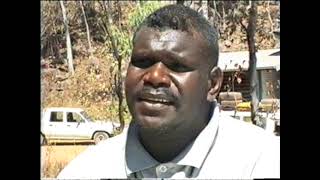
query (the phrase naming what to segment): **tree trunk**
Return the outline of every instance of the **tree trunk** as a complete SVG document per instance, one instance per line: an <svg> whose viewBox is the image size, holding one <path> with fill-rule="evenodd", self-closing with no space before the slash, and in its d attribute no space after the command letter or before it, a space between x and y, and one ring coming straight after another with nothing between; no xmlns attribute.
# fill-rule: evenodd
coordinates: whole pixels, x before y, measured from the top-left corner
<svg viewBox="0 0 320 180"><path fill-rule="evenodd" d="M256 112L258 108L259 99L259 91L258 86L259 88L258 74L256 68L256 63L257 59L256 57L255 36L256 29L257 11L256 2L252 0L251 5L251 6L249 10L249 20L247 30L247 35L249 51L249 63L248 76L250 80L251 98L251 115L252 121L254 124L256 123L255 118Z"/></svg>
<svg viewBox="0 0 320 180"><path fill-rule="evenodd" d="M109 37L110 37L110 39L113 51L113 54L115 58L118 62L118 71L115 77L114 77L116 89L115 90L119 101L118 106L118 113L120 124L119 131L122 132L124 128L124 123L125 125L123 114L124 110L123 105L123 95L122 90L123 92L122 81L123 83L121 70L122 64L122 58L119 54L116 44L114 36L111 31L110 26L111 28L110 17L111 15L108 10L108 6L106 3L108 2L105 2L105 13L107 17L106 25L105 27Z"/></svg>
<svg viewBox="0 0 320 180"><path fill-rule="evenodd" d="M60 0L60 3L62 11L64 24L66 32L66 39L67 51L68 67L69 73L71 73L71 75L74 75L73 58L72 52L72 48L70 36L68 26L68 22L66 12L66 10L62 0Z"/></svg>
<svg viewBox="0 0 320 180"><path fill-rule="evenodd" d="M87 21L86 14L84 8L84 6L82 0L80 0L81 9L83 14L85 24L87 33L87 37L89 48L89 52L91 58L92 55L92 48L91 43L90 32L89 27Z"/></svg>
<svg viewBox="0 0 320 180"><path fill-rule="evenodd" d="M116 92L119 100L118 108L119 112L118 116L119 114L120 128L120 132L122 132L124 128L124 123L125 125L123 114L124 110L123 103L123 87L122 70L122 58L121 55L118 61L118 66L117 81L117 88ZM119 16L119 22L118 26L121 30L122 28L121 20L122 18L122 13L120 1L119 0L117 5Z"/></svg>
<svg viewBox="0 0 320 180"><path fill-rule="evenodd" d="M108 36L110 38L111 44L113 51L113 55L117 61L119 61L121 57L120 56L118 50L116 46L116 42L114 37L111 31L111 23L112 25L111 18L110 20L111 15L108 10L108 6L107 3L109 2L105 1L105 4L101 4L101 7L102 5L105 12L105 14L107 21L104 20L104 18L102 18L103 23L103 27L107 34L105 35Z"/></svg>

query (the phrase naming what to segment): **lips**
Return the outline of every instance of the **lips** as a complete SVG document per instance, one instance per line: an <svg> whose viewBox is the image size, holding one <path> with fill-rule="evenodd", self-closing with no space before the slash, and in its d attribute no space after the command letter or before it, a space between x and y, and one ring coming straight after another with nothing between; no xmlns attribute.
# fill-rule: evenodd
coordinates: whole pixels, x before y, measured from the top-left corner
<svg viewBox="0 0 320 180"><path fill-rule="evenodd" d="M154 117L158 117L162 116L172 110L173 110L174 106L172 105L174 105L173 101L166 97L160 96L161 95L145 94L141 94L143 95L139 96L137 103L138 112L141 113L142 116Z"/></svg>
<svg viewBox="0 0 320 180"><path fill-rule="evenodd" d="M174 99L167 96L163 94L156 94L148 93L144 93L140 95L138 99L140 100L138 101L144 101L148 103L155 104L156 104L173 105L174 103Z"/></svg>

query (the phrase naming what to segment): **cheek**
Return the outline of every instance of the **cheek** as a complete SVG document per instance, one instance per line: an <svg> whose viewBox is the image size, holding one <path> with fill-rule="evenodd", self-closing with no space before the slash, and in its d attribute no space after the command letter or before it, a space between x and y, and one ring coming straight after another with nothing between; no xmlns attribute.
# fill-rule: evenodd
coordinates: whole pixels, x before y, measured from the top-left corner
<svg viewBox="0 0 320 180"><path fill-rule="evenodd" d="M141 79L141 77L143 73L143 72L135 67L132 67L131 64L128 68L126 77L125 82L125 86L128 86L133 87L137 85Z"/></svg>
<svg viewBox="0 0 320 180"><path fill-rule="evenodd" d="M187 101L186 104L194 104L191 102L196 101L201 101L204 99L206 99L207 95L206 88L207 90L207 81L205 77L201 75L198 71L194 72L193 72L186 74L183 76L176 77L178 84L178 88L180 92L180 93L183 97L183 99Z"/></svg>
<svg viewBox="0 0 320 180"><path fill-rule="evenodd" d="M139 83L141 78L140 77L141 72L139 72L136 68L132 67L129 66L127 72L127 74L125 80L125 89L127 98L131 98L134 93L135 95L135 91L136 93L138 86L139 88Z"/></svg>

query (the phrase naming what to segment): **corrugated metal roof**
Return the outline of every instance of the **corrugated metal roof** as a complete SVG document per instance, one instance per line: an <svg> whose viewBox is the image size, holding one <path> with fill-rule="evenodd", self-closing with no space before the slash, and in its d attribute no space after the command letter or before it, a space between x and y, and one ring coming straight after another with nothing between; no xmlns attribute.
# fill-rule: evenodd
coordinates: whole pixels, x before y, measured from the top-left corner
<svg viewBox="0 0 320 180"><path fill-rule="evenodd" d="M224 71L233 71L237 70L239 65L241 66L243 70L247 70L249 66L249 52L247 51L239 51L237 52L230 52L220 53L219 57L218 66ZM271 49L267 50L260 50L256 52L257 62L257 69L273 69L280 70L280 49Z"/></svg>

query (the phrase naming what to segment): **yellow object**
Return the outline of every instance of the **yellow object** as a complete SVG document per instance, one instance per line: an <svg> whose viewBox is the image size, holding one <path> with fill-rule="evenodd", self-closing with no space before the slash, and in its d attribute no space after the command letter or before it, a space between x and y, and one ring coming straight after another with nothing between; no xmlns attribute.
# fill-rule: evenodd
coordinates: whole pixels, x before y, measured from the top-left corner
<svg viewBox="0 0 320 180"><path fill-rule="evenodd" d="M273 109L273 105L271 104L260 104L259 107L260 110L264 112L265 111L271 111Z"/></svg>
<svg viewBox="0 0 320 180"><path fill-rule="evenodd" d="M239 111L250 111L251 108L250 103L251 102L242 102L236 105L236 109Z"/></svg>
<svg viewBox="0 0 320 180"><path fill-rule="evenodd" d="M251 106L250 107L250 102L242 102L238 104L237 103L237 108L250 108Z"/></svg>

